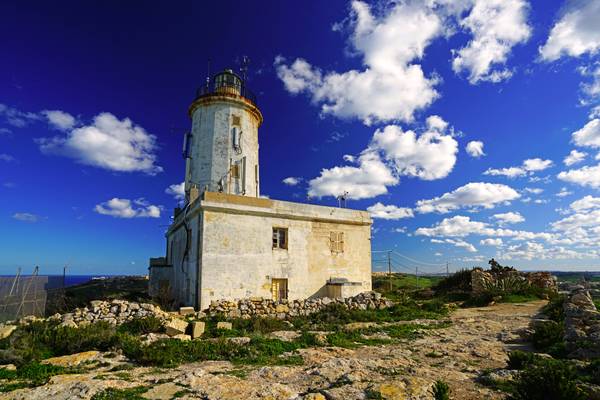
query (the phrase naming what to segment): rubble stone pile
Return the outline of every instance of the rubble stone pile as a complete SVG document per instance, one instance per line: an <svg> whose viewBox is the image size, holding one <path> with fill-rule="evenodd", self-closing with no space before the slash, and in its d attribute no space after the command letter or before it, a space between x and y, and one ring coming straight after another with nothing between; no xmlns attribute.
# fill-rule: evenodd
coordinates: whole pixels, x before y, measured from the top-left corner
<svg viewBox="0 0 600 400"><path fill-rule="evenodd" d="M165 323L172 318L170 314L160 309L160 307L147 303L142 303L130 302L123 300L116 300L108 301L96 300L90 302L89 307L77 308L73 313L57 314L48 319L61 320L61 325L66 326L76 327L101 321L105 321L115 325L119 325L137 318L141 318L153 316L159 319Z"/></svg>
<svg viewBox="0 0 600 400"><path fill-rule="evenodd" d="M345 298L319 298L296 300L287 300L275 301L258 297L233 301L221 300L212 302L207 310L203 311L209 316L222 315L232 318L250 318L255 316L285 319L292 317L309 315L318 311L332 304L338 304L350 310L366 310L385 309L394 303L382 297L380 293L374 292L364 292L353 297Z"/></svg>
<svg viewBox="0 0 600 400"><path fill-rule="evenodd" d="M569 357L585 359L595 358L600 356L600 312L598 312L587 289L582 286L574 286L568 296L563 306L565 319L565 340L567 348L569 352Z"/></svg>

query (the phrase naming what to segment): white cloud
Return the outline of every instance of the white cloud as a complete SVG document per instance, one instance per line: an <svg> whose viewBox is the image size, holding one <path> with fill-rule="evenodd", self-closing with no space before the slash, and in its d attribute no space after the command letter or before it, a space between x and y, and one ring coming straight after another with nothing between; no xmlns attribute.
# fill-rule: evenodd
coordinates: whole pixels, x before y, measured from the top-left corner
<svg viewBox="0 0 600 400"><path fill-rule="evenodd" d="M91 125L79 127L69 131L64 137L60 136L49 138L40 138L36 140L44 154L57 154L73 158L83 164L115 171L129 172L140 171L152 175L162 171L162 167L156 165L156 137L150 134L127 118L120 120L110 113L101 113L95 117Z"/></svg>
<svg viewBox="0 0 600 400"><path fill-rule="evenodd" d="M423 57L425 49L432 40L442 34L442 23L439 17L429 8L416 4L395 3L384 16L374 16L366 3L359 1L353 1L350 22L351 36L350 41L353 48L362 58L365 69L324 73L302 59L297 59L289 65L282 57L276 57L275 64L278 76L283 82L287 90L293 94L304 92L310 95L314 104L320 104L322 113L342 118L359 118L366 124L379 121L390 121L395 120L412 121L414 113L430 105L439 95L434 87L438 82L437 77L427 77L419 64L413 62Z"/></svg>
<svg viewBox="0 0 600 400"><path fill-rule="evenodd" d="M520 197L519 193L507 185L478 182L473 182L460 187L453 191L443 194L442 196L427 200L419 200L416 204L416 210L420 213L430 213L432 212L445 213L462 208L473 208L480 207L489 209L500 203L504 203L516 199Z"/></svg>
<svg viewBox="0 0 600 400"><path fill-rule="evenodd" d="M58 110L46 110L41 112L48 120L48 122L54 127L60 130L66 131L74 127L76 120L71 114Z"/></svg>
<svg viewBox="0 0 600 400"><path fill-rule="evenodd" d="M113 199L95 206L94 211L103 215L109 215L118 218L141 218L145 217L158 218L160 217L161 208L162 207L148 204L144 199L139 199L132 201L128 199L113 198ZM139 207L134 207L134 205Z"/></svg>
<svg viewBox="0 0 600 400"><path fill-rule="evenodd" d="M396 172L400 175L415 177L425 180L432 180L444 178L451 172L456 162L456 154L458 150L458 142L450 135L444 133L447 123L437 116L427 118L428 129L419 135L412 130L404 131L398 126L390 125L381 130L376 130L369 148L379 150L383 153L383 157L394 165Z"/></svg>
<svg viewBox="0 0 600 400"><path fill-rule="evenodd" d="M540 188L534 188L526 187L524 190L529 193L535 194L539 194L543 193L544 189Z"/></svg>
<svg viewBox="0 0 600 400"><path fill-rule="evenodd" d="M13 156L9 154L4 153L0 153L0 161L9 162L15 162L16 160L17 159Z"/></svg>
<svg viewBox="0 0 600 400"><path fill-rule="evenodd" d="M600 209L600 197L594 197L590 195L587 195L582 198L571 203L570 206L571 209L578 212L593 209Z"/></svg>
<svg viewBox="0 0 600 400"><path fill-rule="evenodd" d="M166 190L165 188L165 193L170 195L174 197L175 199L180 201L184 199L185 195L185 182L182 182L178 184L174 184L170 185Z"/></svg>
<svg viewBox="0 0 600 400"><path fill-rule="evenodd" d="M569 154L569 155L565 157L563 161L566 166L570 166L578 163L582 161L587 157L587 153L583 152L580 152L576 150L572 150Z"/></svg>
<svg viewBox="0 0 600 400"><path fill-rule="evenodd" d="M525 221L525 219L520 213L516 212L508 212L506 213L502 213L493 215L492 218L496 220L499 226L504 226L508 224L513 224Z"/></svg>
<svg viewBox="0 0 600 400"><path fill-rule="evenodd" d="M554 61L565 55L569 56L578 57L586 53L593 54L597 53L600 49L600 26L597 21L600 21L600 0L586 0L584 1L573 1L562 16L553 27L545 44L539 50L542 59L546 61Z"/></svg>
<svg viewBox="0 0 600 400"><path fill-rule="evenodd" d="M567 171L563 171L558 174L558 179L568 182L578 184L578 185L591 187L596 189L600 188L600 164L595 166L585 166L579 169L575 169Z"/></svg>
<svg viewBox="0 0 600 400"><path fill-rule="evenodd" d="M392 186L397 184L398 180L381 160L377 154L371 151L365 151L358 159L359 167L349 166L335 167L322 170L320 176L309 181L309 188L308 195L314 197L332 196L336 197L342 195L347 192L349 198L354 199L370 198L379 195L387 193L387 186Z"/></svg>
<svg viewBox="0 0 600 400"><path fill-rule="evenodd" d="M20 221L24 222L33 223L39 222L43 218L37 215L30 213L16 213L11 217L13 218Z"/></svg>
<svg viewBox="0 0 600 400"><path fill-rule="evenodd" d="M538 158L534 158L525 160L521 166L516 167L512 167L497 169L489 169L484 172L484 175L500 176L506 176L510 178L520 177L533 174L535 172L544 170L552 166L553 162L550 160L545 160Z"/></svg>
<svg viewBox="0 0 600 400"><path fill-rule="evenodd" d="M357 161L359 166L350 165L321 170L320 176L309 181L309 196L321 197L326 196L339 196L345 192L349 192L349 197L355 199L368 198L387 193L387 186L393 186L398 184L400 176L416 177L425 180L431 180L444 178L450 173L454 166L458 149L458 144L452 136L453 131L441 117L432 116L427 118L425 131L419 134L411 130L404 131L398 126L390 125L376 131L368 147L362 152ZM355 162L354 158L344 156L345 160Z"/></svg>
<svg viewBox="0 0 600 400"><path fill-rule="evenodd" d="M584 105L585 104L589 103L589 100L600 96L600 62L597 62L595 67L581 68L580 70L581 74L586 77L591 77L591 81L587 83L581 83L582 92L590 98L581 100Z"/></svg>
<svg viewBox="0 0 600 400"><path fill-rule="evenodd" d="M288 177L282 180L282 182L286 185L291 186L295 186L299 184L301 180L301 178L295 177Z"/></svg>
<svg viewBox="0 0 600 400"><path fill-rule="evenodd" d="M573 194L573 192L569 191L564 187L562 187L559 192L555 194L558 197L565 197L569 195Z"/></svg>
<svg viewBox="0 0 600 400"><path fill-rule="evenodd" d="M479 158L486 155L483 150L484 143L480 141L470 141L466 146L465 151L472 157Z"/></svg>
<svg viewBox="0 0 600 400"><path fill-rule="evenodd" d="M343 154L343 160L347 162L351 162L351 163L356 161L356 157L352 155L345 154L344 156Z"/></svg>
<svg viewBox="0 0 600 400"><path fill-rule="evenodd" d="M583 147L600 148L600 119L596 118L588 122L584 127L577 131L572 134L572 139L575 144Z"/></svg>
<svg viewBox="0 0 600 400"><path fill-rule="evenodd" d="M481 245L492 246L498 247L503 245L503 242L501 238L488 238L486 239L480 240L480 243Z"/></svg>
<svg viewBox="0 0 600 400"><path fill-rule="evenodd" d="M7 105L0 103L0 116L10 125L14 127L21 128L41 118L39 114L28 112L23 112L15 108L7 106Z"/></svg>
<svg viewBox="0 0 600 400"><path fill-rule="evenodd" d="M494 65L504 66L513 46L525 42L530 38L531 30L527 22L528 4L525 0L478 0L467 17L460 22L461 26L471 32L473 39L464 47L454 53L452 67L455 72L459 73L465 70L469 73L468 80L473 84L483 81L498 82L510 78L512 72L505 68L494 69Z"/></svg>
<svg viewBox="0 0 600 400"><path fill-rule="evenodd" d="M589 118L592 119L596 118L600 118L600 105L593 107L591 111L590 110Z"/></svg>
<svg viewBox="0 0 600 400"><path fill-rule="evenodd" d="M446 239L442 241L439 241L435 239L431 239L431 242L436 243L448 243L453 245L456 247L463 248L467 251L472 253L477 252L477 250L472 244L465 241L461 239Z"/></svg>
<svg viewBox="0 0 600 400"><path fill-rule="evenodd" d="M404 207L399 207L392 205L385 205L379 202L367 208L373 218L383 219L390 220L396 220L406 218L410 218L414 217L413 209Z"/></svg>

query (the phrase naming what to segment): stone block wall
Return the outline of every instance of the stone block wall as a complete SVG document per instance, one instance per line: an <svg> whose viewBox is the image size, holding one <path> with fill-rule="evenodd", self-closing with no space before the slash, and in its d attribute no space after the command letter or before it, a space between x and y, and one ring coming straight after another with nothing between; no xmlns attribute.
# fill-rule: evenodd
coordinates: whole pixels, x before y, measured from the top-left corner
<svg viewBox="0 0 600 400"><path fill-rule="evenodd" d="M481 269L473 269L471 276L471 284L473 293L477 294L484 293L488 290L489 287L497 286L501 286L502 281L512 281L516 283L522 283L531 285L531 286L549 290L556 291L557 289L556 279L548 272L523 272L514 270L512 271L503 271L499 273L494 273L490 271L486 271Z"/></svg>
<svg viewBox="0 0 600 400"><path fill-rule="evenodd" d="M568 295L563 307L565 319L565 341L567 349L571 358L586 359L595 358L600 356L600 312L598 312L587 289L579 286L574 288Z"/></svg>

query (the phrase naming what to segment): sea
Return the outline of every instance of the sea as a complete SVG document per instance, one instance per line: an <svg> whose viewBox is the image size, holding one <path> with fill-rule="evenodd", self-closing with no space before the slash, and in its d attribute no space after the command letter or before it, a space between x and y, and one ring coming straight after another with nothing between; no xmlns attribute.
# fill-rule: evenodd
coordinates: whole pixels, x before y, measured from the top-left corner
<svg viewBox="0 0 600 400"><path fill-rule="evenodd" d="M122 275L64 275L64 286L67 287L81 284L86 283L94 279L98 279L98 280L121 276ZM38 275L41 277L48 277L48 282L45 286L46 289L50 289L61 288L63 285L63 275ZM6 281L6 278L10 279L15 277L15 275L0 275L0 278L4 278L3 281ZM31 275L21 275L22 278L26 278Z"/></svg>

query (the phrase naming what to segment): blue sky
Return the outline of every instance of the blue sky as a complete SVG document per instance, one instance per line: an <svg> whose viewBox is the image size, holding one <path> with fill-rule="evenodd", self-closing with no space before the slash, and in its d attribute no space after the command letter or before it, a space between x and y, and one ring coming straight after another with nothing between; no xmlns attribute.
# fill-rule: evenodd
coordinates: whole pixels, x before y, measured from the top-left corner
<svg viewBox="0 0 600 400"><path fill-rule="evenodd" d="M373 250L393 249L405 256L430 264L450 263L451 269L483 264L491 257L522 268L600 269L600 209L600 1L449 0L418 0L376 3L335 1L277 2L189 2L149 4L140 2L89 4L78 2L0 4L0 273L13 273L19 265L27 271L39 264L43 273L57 273L68 263L71 273L146 273L148 257L164 255L164 235L185 172L180 143L190 125L186 110L206 76L209 57L213 73L227 67L238 69L243 54L251 58L248 86L257 93L265 121L260 130L261 191L271 198L334 205L336 196L347 192L348 206L373 212Z"/></svg>

